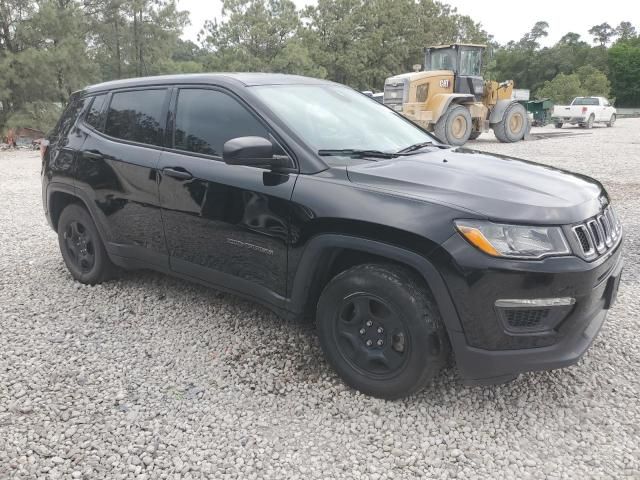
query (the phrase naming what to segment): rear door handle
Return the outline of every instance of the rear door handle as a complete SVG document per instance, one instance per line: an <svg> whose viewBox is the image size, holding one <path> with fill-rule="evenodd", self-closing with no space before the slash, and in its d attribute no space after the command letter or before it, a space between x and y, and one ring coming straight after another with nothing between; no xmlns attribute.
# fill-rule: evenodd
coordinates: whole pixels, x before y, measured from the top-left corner
<svg viewBox="0 0 640 480"><path fill-rule="evenodd" d="M101 154L96 152L88 151L83 151L82 155L84 159L93 160L101 160L105 157Z"/></svg>
<svg viewBox="0 0 640 480"><path fill-rule="evenodd" d="M167 176L182 180L188 180L194 177L193 175L185 169L181 167L174 167L170 168L165 168L161 171Z"/></svg>

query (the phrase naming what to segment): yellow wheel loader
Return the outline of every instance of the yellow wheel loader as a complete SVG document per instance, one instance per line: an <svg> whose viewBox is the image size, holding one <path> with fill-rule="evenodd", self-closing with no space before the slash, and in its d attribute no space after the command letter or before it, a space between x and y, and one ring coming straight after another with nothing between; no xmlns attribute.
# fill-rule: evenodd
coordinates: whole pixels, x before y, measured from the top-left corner
<svg viewBox="0 0 640 480"><path fill-rule="evenodd" d="M492 128L499 142L515 142L523 139L530 128L526 109L519 103L512 99L513 81L502 82L484 81L482 74L482 57L486 46L470 44L453 44L425 48L425 70L390 77L385 81L383 103L434 134L442 141L451 145L461 145Z"/></svg>

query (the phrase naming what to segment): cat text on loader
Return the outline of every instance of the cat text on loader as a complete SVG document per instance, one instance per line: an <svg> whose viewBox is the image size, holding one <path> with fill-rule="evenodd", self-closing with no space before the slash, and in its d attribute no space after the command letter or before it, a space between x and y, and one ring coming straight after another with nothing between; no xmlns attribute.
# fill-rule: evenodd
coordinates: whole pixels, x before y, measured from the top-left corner
<svg viewBox="0 0 640 480"><path fill-rule="evenodd" d="M523 106L512 99L513 81L502 82L484 81L482 77L482 56L485 46L469 44L448 45L425 48L425 70L391 77L385 80L383 103L435 134L442 141L451 145L461 145L492 128L499 142L515 142L523 139L529 130L529 122L526 110Z"/></svg>

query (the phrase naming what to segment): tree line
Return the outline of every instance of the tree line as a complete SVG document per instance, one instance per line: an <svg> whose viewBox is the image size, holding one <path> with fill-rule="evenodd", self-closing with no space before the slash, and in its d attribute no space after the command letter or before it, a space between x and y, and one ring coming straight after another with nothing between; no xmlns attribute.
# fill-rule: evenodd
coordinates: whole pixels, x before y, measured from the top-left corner
<svg viewBox="0 0 640 480"><path fill-rule="evenodd" d="M554 46L541 48L540 42L548 33L548 22L540 21L518 41L512 41L505 45L494 45L495 54L489 67L491 77L498 79L514 79L517 88L528 88L539 98L549 98L559 103L569 102L573 97L587 95L611 97L616 100L616 106L640 106L640 37L631 22L622 22L615 28L606 23L593 26L589 31L592 39L583 39L579 34L572 32L565 34Z"/></svg>
<svg viewBox="0 0 640 480"><path fill-rule="evenodd" d="M0 0L0 130L17 126L27 126L46 130L54 123L70 94L88 84L121 78L172 73L193 73L211 71L258 71L292 73L326 78L362 89L381 90L386 77L411 70L413 65L423 61L423 48L428 45L456 42L485 43L489 45L485 76L499 80L514 79L518 88L529 88L536 95L563 101L576 94L613 95L620 105L640 105L640 40L634 26L625 21L615 28L605 24L594 26L590 33L594 39L582 39L576 33L568 33L555 46L542 48L539 41L547 35L548 23L539 22L519 40L500 46L475 20L436 0L318 0L317 4L298 10L291 0L224 0L220 19L206 20L195 42L180 38L190 16L171 0Z"/></svg>

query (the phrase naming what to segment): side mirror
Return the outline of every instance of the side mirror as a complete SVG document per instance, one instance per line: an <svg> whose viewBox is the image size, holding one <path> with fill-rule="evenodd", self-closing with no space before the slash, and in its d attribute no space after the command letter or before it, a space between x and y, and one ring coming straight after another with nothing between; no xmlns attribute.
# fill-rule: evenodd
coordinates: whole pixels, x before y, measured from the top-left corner
<svg viewBox="0 0 640 480"><path fill-rule="evenodd" d="M223 161L230 165L242 165L247 166L277 168L289 166L289 157L274 155L272 142L267 139L262 137L249 136L235 138L226 142L223 147Z"/></svg>

